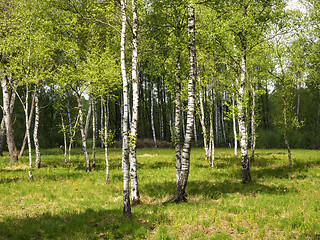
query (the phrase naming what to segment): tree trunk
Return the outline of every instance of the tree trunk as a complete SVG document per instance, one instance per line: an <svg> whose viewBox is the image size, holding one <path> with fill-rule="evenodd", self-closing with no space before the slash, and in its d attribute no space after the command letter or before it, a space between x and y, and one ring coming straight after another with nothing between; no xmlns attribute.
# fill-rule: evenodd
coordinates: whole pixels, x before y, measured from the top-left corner
<svg viewBox="0 0 320 240"><path fill-rule="evenodd" d="M137 136L138 132L138 121L139 113L138 115L139 99L139 91L138 66L138 51L137 38L138 22L137 11L136 0L132 0L132 11L133 15L132 20L132 44L133 48L132 53L132 97L133 101L132 108L131 136L130 143L130 158L131 156L130 165L131 191L131 195L132 205L136 205L140 203L140 197L138 188L137 169L136 145Z"/></svg>
<svg viewBox="0 0 320 240"><path fill-rule="evenodd" d="M5 118L3 117L0 128L1 128L0 133L0 155L3 156L3 152L5 144L6 138L6 133ZM15 90L11 91L10 108L10 116L12 115L14 107L16 94Z"/></svg>
<svg viewBox="0 0 320 240"><path fill-rule="evenodd" d="M35 105L35 119L34 132L33 136L34 138L34 142L36 155L35 166L36 168L40 168L41 162L40 146L39 143L38 136L39 118L40 112L39 105L39 101L38 86L36 85L34 93Z"/></svg>
<svg viewBox="0 0 320 240"><path fill-rule="evenodd" d="M83 124L83 115L82 108L81 95L78 93L76 93L77 101L78 105L79 123L80 130L82 141L82 150L84 155L85 161L85 171L88 172L90 171L90 165L89 158L87 150L87 147L86 136Z"/></svg>
<svg viewBox="0 0 320 240"><path fill-rule="evenodd" d="M237 156L237 142L238 144L237 135L236 124L235 109L235 97L233 93L232 98L232 109L233 125L234 141L234 155Z"/></svg>
<svg viewBox="0 0 320 240"><path fill-rule="evenodd" d="M121 64L121 69L123 84L123 125L122 132L123 136L122 153L123 175L123 214L128 217L131 217L131 212L129 182L129 150L128 127L128 80L126 75L125 56L125 46L126 24L127 19L126 14L126 0L121 0L121 14L122 12L121 21L122 25L121 36L121 46L120 44L121 58L120 60Z"/></svg>
<svg viewBox="0 0 320 240"><path fill-rule="evenodd" d="M209 116L210 126L209 143L209 163L212 168L214 166L215 154L214 138L213 121L213 89L211 90L210 88L209 93L209 102L210 100L209 109Z"/></svg>
<svg viewBox="0 0 320 240"><path fill-rule="evenodd" d="M100 123L101 131L103 131L104 127L104 117L103 119L104 114L103 99L102 95L101 97L101 108L100 119ZM101 148L103 148L104 144L103 137L101 137ZM122 121L121 122L122 124ZM122 125L121 126L122 128Z"/></svg>
<svg viewBox="0 0 320 240"><path fill-rule="evenodd" d="M62 113L60 113L62 126L64 141L64 150L63 152L64 156L64 160L66 164L67 162L67 139L66 130L63 117Z"/></svg>
<svg viewBox="0 0 320 240"><path fill-rule="evenodd" d="M284 117L284 138L285 142L288 152L288 167L291 168L292 164L291 154L291 150L290 145L288 139L288 130L287 113L287 104L285 99L283 99L284 103L283 115Z"/></svg>
<svg viewBox="0 0 320 240"><path fill-rule="evenodd" d="M253 84L252 89L252 108L251 125L251 136L251 161L254 161L254 156L256 144L256 135L255 130L256 126L255 121L255 103L256 99L255 84Z"/></svg>
<svg viewBox="0 0 320 240"><path fill-rule="evenodd" d="M93 110L92 119L92 123L93 129L92 131L93 135L92 152L92 169L94 170L96 166L95 160L96 146L96 115L97 117L96 112L96 107L94 99L92 101L92 112Z"/></svg>
<svg viewBox="0 0 320 240"><path fill-rule="evenodd" d="M154 101L153 96L153 83L151 83L151 92L150 96L151 106L150 105L151 111L151 125L153 137L154 145L155 148L157 148L157 142L155 129L154 120L154 108L153 99Z"/></svg>
<svg viewBox="0 0 320 240"><path fill-rule="evenodd" d="M224 117L224 94L226 93L224 93L221 100L221 119L222 131L224 139L225 144L226 148L228 146L226 136L225 130Z"/></svg>
<svg viewBox="0 0 320 240"><path fill-rule="evenodd" d="M69 124L69 138L71 139L73 134L72 127L71 111L70 108L70 95L68 90L66 90L67 106L67 112ZM69 160L70 162L70 157ZM72 145L71 147L73 147Z"/></svg>
<svg viewBox="0 0 320 240"><path fill-rule="evenodd" d="M174 199L177 202L186 201L185 191L189 174L190 159L191 147L193 131L194 118L195 106L195 94L196 68L197 64L196 63L196 55L195 32L195 18L193 1L191 0L188 6L188 29L189 41L190 63L190 67L188 87L188 107L187 116L186 137L184 143L182 157L182 162L181 171L175 194Z"/></svg>
<svg viewBox="0 0 320 240"><path fill-rule="evenodd" d="M246 117L245 114L246 110L245 109L246 87L246 52L246 41L245 36L242 36L241 41L241 52L242 54L241 59L240 80L237 98L238 114L239 133L240 137L241 159L241 170L242 174L241 179L242 179L242 183L247 183L251 181L251 178L249 165L247 139Z"/></svg>
<svg viewBox="0 0 320 240"><path fill-rule="evenodd" d="M209 166L211 164L210 161L210 155L208 146L207 133L205 122L205 117L203 101L203 94L201 86L201 79L199 75L198 78L198 83L201 89L200 89L199 93L200 111L201 115L200 117L200 121L202 128L203 139L205 152L205 159L209 162Z"/></svg>
<svg viewBox="0 0 320 240"><path fill-rule="evenodd" d="M176 74L175 79L176 77L175 88L175 114L174 141L175 149L176 169L176 184L178 184L179 176L180 178L181 166L181 147L180 143L181 133L181 82L180 73L181 69L180 62L180 52L181 51L177 50L176 63Z"/></svg>
<svg viewBox="0 0 320 240"><path fill-rule="evenodd" d="M79 115L80 117L79 113L78 113L76 121L74 126L72 130L72 126L71 128L72 132L71 133L69 145L69 151L68 149L69 155L69 164L71 161L71 150L73 143L76 132L76 130L79 120Z"/></svg>
<svg viewBox="0 0 320 240"><path fill-rule="evenodd" d="M10 156L10 162L13 163L18 161L18 154L14 139L14 132L12 123L11 119L10 108L10 100L9 92L7 84L8 84L7 81L4 76L3 76L1 80L1 84L3 96L3 116L5 121L6 131L7 143Z"/></svg>
<svg viewBox="0 0 320 240"><path fill-rule="evenodd" d="M88 130L90 125L90 121L92 112L92 95L90 94L89 100L88 113L86 118L85 129L85 134L87 140Z"/></svg>
<svg viewBox="0 0 320 240"><path fill-rule="evenodd" d="M35 97L33 96L31 107L30 113L28 119L29 119L28 122L28 128L30 129L32 121L33 114L35 105ZM27 141L27 131L26 129L25 134L22 145L20 151L19 155L20 157L23 156L25 149L25 148Z"/></svg>
<svg viewBox="0 0 320 240"><path fill-rule="evenodd" d="M105 179L107 184L109 181L109 168L108 151L108 115L107 117L108 109L108 100L106 100L107 104L104 103L104 126L105 126L103 130L104 132L103 137L104 135L104 145L105 153L106 171L106 177Z"/></svg>

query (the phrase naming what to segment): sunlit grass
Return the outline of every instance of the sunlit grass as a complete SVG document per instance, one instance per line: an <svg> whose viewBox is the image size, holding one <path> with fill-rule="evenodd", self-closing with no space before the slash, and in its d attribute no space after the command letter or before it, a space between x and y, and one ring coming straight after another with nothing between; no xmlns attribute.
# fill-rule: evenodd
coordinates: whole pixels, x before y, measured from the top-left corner
<svg viewBox="0 0 320 240"><path fill-rule="evenodd" d="M121 149L109 149L110 171L110 183L105 184L104 154L102 149L98 149L96 170L88 173L84 172L84 160L80 149L73 150L72 163L67 166L59 149L42 150L42 169L34 169L34 182L29 182L27 172L28 166L26 157L20 158L19 163L10 164L7 152L0 162L0 239L262 239L266 238L275 239L320 239L320 151L302 150L293 150L293 167L288 169L286 150L258 150L256 159L251 165L252 183L245 185L241 184L240 161L239 157L234 157L232 149L216 149L215 167L209 168L202 149L193 149L192 153L190 174L187 188L188 202L180 204L162 204L173 196L175 188L175 161L173 149L138 149L139 170L138 174L140 193L142 204L132 208L133 220L122 219L122 188Z"/></svg>

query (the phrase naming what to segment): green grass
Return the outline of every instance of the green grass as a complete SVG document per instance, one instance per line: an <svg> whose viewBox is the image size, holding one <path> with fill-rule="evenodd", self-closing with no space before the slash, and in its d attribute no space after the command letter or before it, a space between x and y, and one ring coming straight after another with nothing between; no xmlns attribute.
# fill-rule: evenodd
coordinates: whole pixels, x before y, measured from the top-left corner
<svg viewBox="0 0 320 240"><path fill-rule="evenodd" d="M132 208L133 216L132 221L122 218L122 190L121 149L109 149L110 169L110 184L105 184L104 154L102 149L98 149L96 171L85 173L84 168L84 160L79 149L73 150L72 165L67 167L63 162L63 156L58 149L49 149L42 152L42 169L34 169L34 182L28 181L27 166L27 158L23 157L17 164L10 164L7 152L0 160L0 239L320 239L320 151L302 150L293 150L293 167L288 170L286 150L258 150L256 159L251 165L252 184L243 185L240 181L240 158L233 156L231 149L216 149L215 168L209 168L202 149L192 149L190 176L187 187L188 202L180 204L162 204L173 196L175 188L174 149L138 149L137 154L139 163L138 174L140 193L142 204Z"/></svg>

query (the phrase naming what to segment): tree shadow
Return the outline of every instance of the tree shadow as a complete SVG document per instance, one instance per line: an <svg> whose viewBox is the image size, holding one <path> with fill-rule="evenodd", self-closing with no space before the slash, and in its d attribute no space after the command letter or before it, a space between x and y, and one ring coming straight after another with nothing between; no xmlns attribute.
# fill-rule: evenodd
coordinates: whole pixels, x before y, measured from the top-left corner
<svg viewBox="0 0 320 240"><path fill-rule="evenodd" d="M250 195L254 196L259 193L269 194L276 195L283 195L298 191L293 187L288 188L284 186L270 186L259 183L253 181L248 184L243 184L239 181L231 180L226 180L222 182L216 182L214 183L207 180L188 180L186 191L188 195L192 196L199 196L203 199L218 199L225 194L232 193L239 193L243 195ZM160 183L150 183L144 184L141 188L145 193L152 197L157 198L162 197L168 195L169 192L173 193L177 184L173 181L165 181ZM169 190L172 189L172 191Z"/></svg>
<svg viewBox="0 0 320 240"><path fill-rule="evenodd" d="M147 233L153 230L160 218L163 221L170 221L160 213L154 214L149 214L135 213L133 218L131 219L124 218L120 210L98 210L98 211L88 208L82 213L66 213L59 215L54 215L49 212L40 215L36 217L16 218L11 218L7 217L3 222L0 222L0 238L3 239L130 239L145 238Z"/></svg>

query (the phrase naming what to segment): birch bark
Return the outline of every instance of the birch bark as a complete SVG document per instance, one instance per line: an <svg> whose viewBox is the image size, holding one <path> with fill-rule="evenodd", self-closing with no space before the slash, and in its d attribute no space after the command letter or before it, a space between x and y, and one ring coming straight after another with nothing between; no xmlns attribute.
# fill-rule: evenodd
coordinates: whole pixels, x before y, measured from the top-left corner
<svg viewBox="0 0 320 240"><path fill-rule="evenodd" d="M83 114L82 110L81 95L78 93L76 93L78 108L79 124L82 141L82 150L84 155L85 161L85 171L88 172L90 171L90 165L89 158L87 150L87 147L86 136L83 124Z"/></svg>
<svg viewBox="0 0 320 240"><path fill-rule="evenodd" d="M130 142L130 167L131 189L131 197L132 205L136 205L140 203L140 197L138 188L137 169L136 145L138 125L138 121L139 93L138 67L138 47L137 43L138 23L137 11L136 0L132 0L132 14L133 12L132 21L132 44L133 48L132 53L132 100L133 98L132 111L131 133Z"/></svg>
<svg viewBox="0 0 320 240"><path fill-rule="evenodd" d="M242 174L241 179L242 179L242 183L247 183L251 181L251 178L249 166L248 152L247 133L245 113L246 112L245 108L246 86L246 59L245 55L246 47L246 43L245 36L242 36L241 43L241 50L242 54L241 59L240 80L237 98L238 114L239 133L240 137L241 159L241 170Z"/></svg>
<svg viewBox="0 0 320 240"><path fill-rule="evenodd" d="M176 59L176 74L175 79L176 77L175 88L175 129L174 133L175 133L174 139L175 149L176 169L176 182L178 185L178 181L180 176L181 168L181 147L180 143L181 133L181 123L180 125L181 119L181 91L180 66L180 52L178 49Z"/></svg>
<svg viewBox="0 0 320 240"><path fill-rule="evenodd" d="M121 35L120 52L121 58L120 58L122 78L123 82L123 115L122 119L123 119L122 133L123 137L122 152L123 177L123 215L130 217L131 215L130 195L129 188L129 150L128 127L128 80L126 75L125 56L125 48L126 26L127 17L126 14L126 0L121 0L121 25L122 23Z"/></svg>
<svg viewBox="0 0 320 240"><path fill-rule="evenodd" d="M237 142L238 144L237 135L237 131L235 112L235 97L233 93L232 98L232 111L233 125L234 141L234 155L237 156Z"/></svg>
<svg viewBox="0 0 320 240"><path fill-rule="evenodd" d="M251 161L254 161L254 156L256 144L256 134L255 130L256 126L255 121L255 113L256 95L255 88L256 88L255 84L253 84L252 89L252 107L251 124Z"/></svg>
<svg viewBox="0 0 320 240"><path fill-rule="evenodd" d="M15 144L14 135L13 125L12 124L10 110L10 99L8 87L8 83L5 76L4 75L1 79L1 84L3 96L3 114L5 122L6 130L7 143L10 156L10 162L13 163L18 161L18 154L17 149Z"/></svg>
<svg viewBox="0 0 320 240"><path fill-rule="evenodd" d="M188 28L189 44L188 42L189 48L190 68L188 86L188 107L187 116L186 137L184 143L182 157L182 162L181 171L179 179L174 197L174 201L179 202L186 200L185 191L189 174L190 160L191 147L193 132L194 117L195 107L195 92L196 70L196 54L195 31L195 20L194 5L192 0L188 3Z"/></svg>
<svg viewBox="0 0 320 240"><path fill-rule="evenodd" d="M92 119L92 123L93 129L92 131L93 135L92 152L92 169L94 170L96 165L95 161L96 145L96 115L97 117L96 112L96 107L94 99L92 101L92 112L93 110Z"/></svg>
<svg viewBox="0 0 320 240"><path fill-rule="evenodd" d="M41 163L41 159L40 148L38 137L39 119L40 114L39 103L39 90L37 85L36 85L34 93L35 105L35 117L34 130L34 134L33 134L35 149L36 155L35 166L36 168L40 168Z"/></svg>

